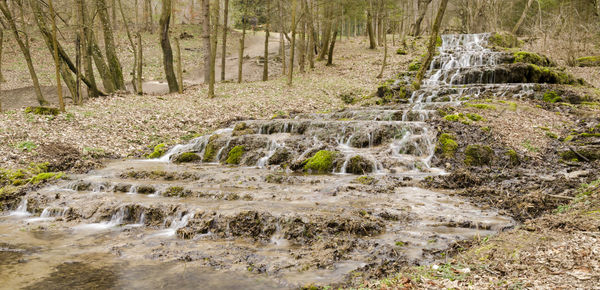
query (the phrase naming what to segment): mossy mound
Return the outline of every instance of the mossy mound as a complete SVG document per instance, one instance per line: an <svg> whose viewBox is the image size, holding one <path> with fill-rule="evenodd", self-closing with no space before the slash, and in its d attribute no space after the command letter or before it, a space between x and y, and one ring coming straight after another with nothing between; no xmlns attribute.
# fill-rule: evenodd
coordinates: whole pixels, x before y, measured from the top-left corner
<svg viewBox="0 0 600 290"><path fill-rule="evenodd" d="M471 123L471 121L477 122L483 120L482 116L477 114L471 113L463 114L465 113L456 113L458 114L454 114L444 115L443 119L450 122L460 122L466 125L472 124Z"/></svg>
<svg viewBox="0 0 600 290"><path fill-rule="evenodd" d="M515 63L521 63L534 64L534 65L547 67L550 66L554 66L553 62L547 57L546 56L531 52L524 51L520 51L513 54Z"/></svg>
<svg viewBox="0 0 600 290"><path fill-rule="evenodd" d="M491 35L488 41L490 45L498 47L507 48L511 48L520 46L522 43L512 34L508 32L496 32Z"/></svg>
<svg viewBox="0 0 600 290"><path fill-rule="evenodd" d="M402 48L398 48L396 51L396 54L401 55L407 55L407 51L406 50Z"/></svg>
<svg viewBox="0 0 600 290"><path fill-rule="evenodd" d="M200 156L194 153L190 152L185 152L187 153L183 153L175 157L173 161L176 163L188 163L200 160L201 158Z"/></svg>
<svg viewBox="0 0 600 290"><path fill-rule="evenodd" d="M55 116L60 114L60 113L59 109L55 108L47 107L38 106L40 107L33 106L32 107L28 107L25 109L25 113L30 113L38 115L50 115Z"/></svg>
<svg viewBox="0 0 600 290"><path fill-rule="evenodd" d="M241 123L236 124L232 133L232 136L241 136L246 135L253 134L256 132L252 129L248 128L247 124L244 122L239 122Z"/></svg>
<svg viewBox="0 0 600 290"><path fill-rule="evenodd" d="M191 191L187 190L180 186L171 186L164 192L164 196L169 197L185 197L190 195L191 193Z"/></svg>
<svg viewBox="0 0 600 290"><path fill-rule="evenodd" d="M561 96L559 96L557 92L553 91L548 91L546 92L545 92L542 99L544 102L553 103L561 102L563 101Z"/></svg>
<svg viewBox="0 0 600 290"><path fill-rule="evenodd" d="M361 175L369 173L373 171L373 165L370 161L359 155L355 156L353 156L349 161L347 165L346 172L349 173L354 174Z"/></svg>
<svg viewBox="0 0 600 290"><path fill-rule="evenodd" d="M62 178L64 175L63 173L47 172L43 173L40 173L32 177L29 181L32 184L37 184L45 181L54 179L54 180Z"/></svg>
<svg viewBox="0 0 600 290"><path fill-rule="evenodd" d="M584 57L576 59L576 62L577 66L582 67L595 67L600 66L600 56L587 56L589 57Z"/></svg>
<svg viewBox="0 0 600 290"><path fill-rule="evenodd" d="M408 67L408 71L418 71L421 67L422 64L421 63L419 60L414 60L416 61L411 62Z"/></svg>
<svg viewBox="0 0 600 290"><path fill-rule="evenodd" d="M334 160L337 155L337 152L331 151L322 150L317 152L314 156L310 158L305 161L304 170L309 171L313 173L329 173L332 171L334 164L333 165Z"/></svg>
<svg viewBox="0 0 600 290"><path fill-rule="evenodd" d="M458 148L458 145L453 136L449 134L445 133L444 133L442 134L441 134L438 141L438 145L436 148L436 152L441 153L444 158L452 158L456 152Z"/></svg>
<svg viewBox="0 0 600 290"><path fill-rule="evenodd" d="M216 155L218 150L214 142L217 138L218 140L219 135L214 135L210 137L205 149L204 154L202 160L205 162L212 162Z"/></svg>
<svg viewBox="0 0 600 290"><path fill-rule="evenodd" d="M149 159L154 159L158 158L162 156L166 153L166 148L165 150L166 145L162 143L155 146L153 152L150 154L148 156Z"/></svg>
<svg viewBox="0 0 600 290"><path fill-rule="evenodd" d="M520 159L518 153L514 150L510 149L512 150L508 150L505 154L508 158L509 160L509 164L512 166L518 166L520 163Z"/></svg>
<svg viewBox="0 0 600 290"><path fill-rule="evenodd" d="M561 152L560 155L564 161L570 161L574 160L581 161L589 161L600 160L600 145L588 145L586 146L580 146L573 149L578 153L576 153L570 150Z"/></svg>
<svg viewBox="0 0 600 290"><path fill-rule="evenodd" d="M234 146L236 147L232 148L228 154L228 157L225 162L228 164L236 165L240 163L242 157L245 151L245 150L244 146Z"/></svg>
<svg viewBox="0 0 600 290"><path fill-rule="evenodd" d="M410 90L406 86L400 85L395 85L395 80L389 80L379 86L376 93L377 97L381 98L380 104L399 102L402 100L406 100L410 95Z"/></svg>
<svg viewBox="0 0 600 290"><path fill-rule="evenodd" d="M489 146L479 145L468 145L465 152L465 158L464 163L469 166L478 166L489 165L492 161L494 157L494 152Z"/></svg>
<svg viewBox="0 0 600 290"><path fill-rule="evenodd" d="M580 79L576 79L571 75L563 71L550 68L546 67L541 67L534 64L528 64L525 82L537 83L560 84L577 85L575 84L583 85L584 81Z"/></svg>

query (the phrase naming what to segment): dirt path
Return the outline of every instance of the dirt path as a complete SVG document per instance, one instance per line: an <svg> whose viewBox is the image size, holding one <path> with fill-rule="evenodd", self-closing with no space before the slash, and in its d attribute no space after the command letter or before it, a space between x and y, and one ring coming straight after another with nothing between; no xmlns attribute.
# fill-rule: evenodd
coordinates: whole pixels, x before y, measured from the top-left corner
<svg viewBox="0 0 600 290"><path fill-rule="evenodd" d="M254 34L249 32L246 36L243 71L243 77L245 81L255 81L261 79L263 67L258 62L258 58L264 55L264 33L259 32ZM0 92L0 100L3 110L17 110L24 107L38 105L33 86L30 86L21 88L9 90L4 90ZM226 58L225 75L226 81L237 80L238 72L238 51L230 51L230 55ZM157 95L168 94L168 86L165 80L150 80L143 83L143 89L146 94ZM184 77L185 86L199 85L204 83L203 76L203 67L197 67L189 71ZM53 106L58 106L58 100L55 86L42 86L42 92L46 100ZM269 44L269 52L271 55L276 54L279 50L279 33L271 33ZM278 74L280 70L278 63L273 63L270 67L270 75ZM216 74L218 80L220 80L221 70L221 60L219 56L217 61ZM63 85L63 93L65 96L67 104L71 103L69 91ZM198 61L202 66L202 60ZM131 90L130 85L127 89Z"/></svg>

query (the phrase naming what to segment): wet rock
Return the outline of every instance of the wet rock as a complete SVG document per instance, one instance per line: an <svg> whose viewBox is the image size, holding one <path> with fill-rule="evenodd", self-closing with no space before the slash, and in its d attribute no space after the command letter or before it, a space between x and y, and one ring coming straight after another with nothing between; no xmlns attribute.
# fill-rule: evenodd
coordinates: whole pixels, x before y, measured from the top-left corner
<svg viewBox="0 0 600 290"><path fill-rule="evenodd" d="M254 129L249 128L245 122L241 122L237 124L236 125L232 133L232 136L241 136L245 135L254 134L256 133Z"/></svg>
<svg viewBox="0 0 600 290"><path fill-rule="evenodd" d="M333 169L334 165L334 161L338 154L337 152L331 151L322 150L317 152L314 156L306 160L304 164L304 170L314 173L330 173Z"/></svg>
<svg viewBox="0 0 600 290"><path fill-rule="evenodd" d="M349 161L347 165L346 172L349 173L360 175L371 173L373 170L373 166L372 162L359 155L355 156L353 156Z"/></svg>
<svg viewBox="0 0 600 290"><path fill-rule="evenodd" d="M119 183L120 184L116 184L113 189L114 192L128 192L130 191L132 186L131 184Z"/></svg>
<svg viewBox="0 0 600 290"><path fill-rule="evenodd" d="M157 191L156 190L154 187L147 185L141 185L137 187L136 188L136 193L141 194L147 195L152 194L153 194Z"/></svg>
<svg viewBox="0 0 600 290"><path fill-rule="evenodd" d="M201 157L195 153L187 152L179 155L174 158L173 157L173 162L178 163L188 163L201 160Z"/></svg>
<svg viewBox="0 0 600 290"><path fill-rule="evenodd" d="M600 145L588 145L584 146L579 146L572 149L574 150L566 150L560 153L563 160L570 161L570 160L587 161L600 160Z"/></svg>
<svg viewBox="0 0 600 290"><path fill-rule="evenodd" d="M236 146L230 150L227 156L225 163L229 164L234 165L240 164L241 159L245 152L245 147L243 146Z"/></svg>
<svg viewBox="0 0 600 290"><path fill-rule="evenodd" d="M278 148L275 152L268 160L268 164L275 165L283 164L289 162L292 156L291 152L287 149L287 148L283 147L282 148Z"/></svg>

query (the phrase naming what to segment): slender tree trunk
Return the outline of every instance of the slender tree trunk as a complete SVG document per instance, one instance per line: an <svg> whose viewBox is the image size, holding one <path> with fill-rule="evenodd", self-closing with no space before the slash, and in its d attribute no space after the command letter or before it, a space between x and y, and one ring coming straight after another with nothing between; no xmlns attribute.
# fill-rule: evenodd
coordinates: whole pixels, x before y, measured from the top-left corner
<svg viewBox="0 0 600 290"><path fill-rule="evenodd" d="M6 82L2 72L2 58L3 54L4 38L4 30L1 26L0 28L0 83L2 82Z"/></svg>
<svg viewBox="0 0 600 290"><path fill-rule="evenodd" d="M52 0L48 0L49 11L52 25L52 38L53 54L55 66L55 72L57 87L57 93L59 104L59 109L61 112L65 112L65 106L63 97L61 76L60 73L60 68L61 62L59 57L57 40L57 36L56 15L54 9ZM75 96L72 97L75 98Z"/></svg>
<svg viewBox="0 0 600 290"><path fill-rule="evenodd" d="M76 90L75 94L73 98L75 104L80 105L83 103L83 99L81 91L81 77L82 77L81 73L82 69L81 64L82 57L81 56L82 52L81 47L81 39L82 39L80 34L76 34L76 66L77 70L76 79Z"/></svg>
<svg viewBox="0 0 600 290"><path fill-rule="evenodd" d="M331 9L332 11L331 4L326 4L324 14L325 12L326 17L325 24L323 28L322 34L322 38L321 49L317 58L318 62L324 60L327 54L329 45L331 40L332 26L332 22L331 18L332 16Z"/></svg>
<svg viewBox="0 0 600 290"><path fill-rule="evenodd" d="M160 19L159 23L160 29L160 42L163 54L163 65L169 88L169 92L172 93L178 92L179 89L173 66L173 56L169 38L169 29L170 19L172 10L171 0L162 0L162 10Z"/></svg>
<svg viewBox="0 0 600 290"><path fill-rule="evenodd" d="M440 28L445 12L449 0L441 0L441 1L430 36L427 53L422 62L421 68L419 70L415 78L414 87L416 89L420 88L421 83L433 59L435 52L436 44L439 33Z"/></svg>
<svg viewBox="0 0 600 290"><path fill-rule="evenodd" d="M211 53L210 72L209 93L209 97L214 97L215 95L214 88L215 90L216 72L216 59L218 40L219 13L219 0L215 0L214 4L213 19L213 32L211 36Z"/></svg>
<svg viewBox="0 0 600 290"><path fill-rule="evenodd" d="M204 82L208 84L210 81L210 69L211 51L210 30L211 32L210 25L210 4L209 0L202 0L203 18L203 32L202 36L205 48L204 61Z"/></svg>
<svg viewBox="0 0 600 290"><path fill-rule="evenodd" d="M96 84L93 67L92 60L92 35L90 26L91 22L87 14L87 10L85 4L85 0L77 0L77 4L79 13L79 20L81 40L82 40L81 44L83 48L82 53L82 57L85 73L85 75L89 80L91 84L94 89L88 89L88 97L94 98L98 96L97 84Z"/></svg>
<svg viewBox="0 0 600 290"><path fill-rule="evenodd" d="M433 0L418 0L418 15L413 25L411 35L414 36L419 36L421 33L421 24L427 12L427 8L432 1Z"/></svg>
<svg viewBox="0 0 600 290"><path fill-rule="evenodd" d="M117 24L117 15L116 4L116 0L111 0L111 13L113 29L114 30L116 31L118 29Z"/></svg>
<svg viewBox="0 0 600 290"><path fill-rule="evenodd" d="M534 0L528 0L526 5L518 21L513 28L511 32L512 32L513 35L516 35L517 32L521 26L526 17L530 6L532 5L533 1Z"/></svg>
<svg viewBox="0 0 600 290"><path fill-rule="evenodd" d="M301 73L305 73L306 47L306 43L305 39L306 35L306 20L307 18L305 13L309 12L304 9L303 0L299 0L301 1L300 5L303 16L301 21L298 23L301 25L300 38L298 50L299 52L299 60L298 58L299 65L299 69Z"/></svg>
<svg viewBox="0 0 600 290"><path fill-rule="evenodd" d="M376 42L374 33L373 24L372 10L373 8L372 1L369 1L369 6L367 9L367 18L366 22L367 28L367 32L369 39L369 49L375 49L376 47Z"/></svg>
<svg viewBox="0 0 600 290"><path fill-rule="evenodd" d="M177 56L176 54L177 64L177 69L178 91L180 94L183 93L183 66L182 62L180 45L179 40L176 36L174 39L176 50Z"/></svg>
<svg viewBox="0 0 600 290"><path fill-rule="evenodd" d="M224 0L224 12L223 27L222 46L221 67L221 81L225 81L226 53L227 34L228 32L228 16L229 4L229 0Z"/></svg>
<svg viewBox="0 0 600 290"><path fill-rule="evenodd" d="M121 0L117 0L118 2L119 8L123 21L127 36L131 46L134 56L134 62L132 68L132 80L131 82L134 92L139 94L139 90L142 89L137 87L138 82L137 81L138 75L137 77L137 72L136 68L137 68L138 57L136 45L130 30L127 19L124 12Z"/></svg>
<svg viewBox="0 0 600 290"><path fill-rule="evenodd" d="M312 7L313 3L312 0L310 5L308 5L308 0L304 0L304 2L306 10L305 9L306 17L308 17L309 33L309 37L308 41L309 41L307 53L308 53L309 67L312 69L316 68L315 67L314 58L315 54L314 52L315 42L314 33L315 33L314 29L313 16L313 11Z"/></svg>
<svg viewBox="0 0 600 290"><path fill-rule="evenodd" d="M142 75L143 71L143 57L142 38L141 33L138 32L137 35L138 62L137 63L137 81L138 93L139 95L143 95L143 79Z"/></svg>
<svg viewBox="0 0 600 290"><path fill-rule="evenodd" d="M238 80L237 78L238 83L241 83L243 79L243 72L244 52L245 41L246 31L246 23L245 16L243 16L244 18L242 25L243 27L242 36L240 39L240 44L238 60Z"/></svg>
<svg viewBox="0 0 600 290"><path fill-rule="evenodd" d="M336 40L338 33L338 22L336 19L336 24L334 25L332 29L334 30L332 39L330 45L328 49L328 57L326 66L332 66L333 64L333 57Z"/></svg>
<svg viewBox="0 0 600 290"><path fill-rule="evenodd" d="M382 78L383 76L384 71L387 64L388 51L387 34L388 33L384 33L383 37L384 49L384 55L380 72L377 78ZM382 23L385 31L385 20Z"/></svg>
<svg viewBox="0 0 600 290"><path fill-rule="evenodd" d="M283 12L281 2L283 0L278 0L278 10L280 26L280 54L282 65L282 75L286 77L287 65L286 55L285 42L284 36L285 32L285 28Z"/></svg>
<svg viewBox="0 0 600 290"><path fill-rule="evenodd" d="M116 89L112 80L110 71L105 61L100 48L97 43L97 40L94 34L92 32L92 41L93 39L92 48L92 56L97 69L101 77L103 86L105 91L109 93L113 93Z"/></svg>
<svg viewBox="0 0 600 290"><path fill-rule="evenodd" d="M33 84L37 100L40 105L44 105L48 103L44 98L42 94L38 78L33 64L28 45L26 45L21 37L20 37L18 28L16 26L15 20L12 15L8 7L6 0L0 0L0 9L5 18L7 22L7 25L12 32L15 39L26 61L27 65Z"/></svg>
<svg viewBox="0 0 600 290"><path fill-rule="evenodd" d="M292 38L290 52L290 59L289 68L288 83L291 87L293 81L294 61L295 52L296 36L296 4L297 0L292 0L291 17L291 30Z"/></svg>
<svg viewBox="0 0 600 290"><path fill-rule="evenodd" d="M265 32L264 53L263 60L264 58L263 67L263 75L262 80L264 81L268 81L269 71L269 48L270 26L270 15L271 9L270 4L270 0L266 0L266 4L267 10L266 14L267 16L266 21Z"/></svg>
<svg viewBox="0 0 600 290"><path fill-rule="evenodd" d="M96 0L98 7L97 11L101 21L103 31L106 56L107 61L109 70L111 74L115 89L121 90L125 90L124 80L121 65L117 56L113 34L113 31L110 24L111 24L108 15L108 10L106 4L106 0Z"/></svg>

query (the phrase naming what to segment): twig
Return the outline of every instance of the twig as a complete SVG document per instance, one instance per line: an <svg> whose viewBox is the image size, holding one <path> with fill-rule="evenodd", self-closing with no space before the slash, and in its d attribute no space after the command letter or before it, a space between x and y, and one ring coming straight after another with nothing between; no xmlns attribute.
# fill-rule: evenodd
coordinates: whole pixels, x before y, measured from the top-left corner
<svg viewBox="0 0 600 290"><path fill-rule="evenodd" d="M572 146L568 146L569 150L573 152L577 157L582 159L587 162L590 162L590 160L576 151Z"/></svg>
<svg viewBox="0 0 600 290"><path fill-rule="evenodd" d="M574 198L572 197L566 196L556 195L548 194L544 194L547 196L561 199L574 200Z"/></svg>

